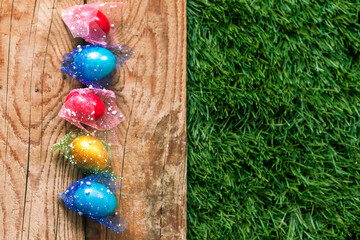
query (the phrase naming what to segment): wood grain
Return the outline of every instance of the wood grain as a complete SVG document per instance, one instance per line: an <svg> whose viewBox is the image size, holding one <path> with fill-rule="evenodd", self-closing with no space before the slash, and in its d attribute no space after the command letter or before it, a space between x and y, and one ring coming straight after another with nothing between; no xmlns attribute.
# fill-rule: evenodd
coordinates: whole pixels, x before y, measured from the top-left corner
<svg viewBox="0 0 360 240"><path fill-rule="evenodd" d="M61 19L61 10L73 5L84 3L79 0L2 0L0 22L0 114L1 118L0 137L0 195L3 199L0 203L0 239L182 239L186 239L186 54L186 0L173 1L151 0L129 0L117 36L121 42L133 47L136 53L120 70L111 89L117 94L119 105L128 119L118 126L121 145L113 148L113 166L116 172L124 177L122 190L118 197L118 208L122 217L129 222L128 229L121 235L116 234L95 222L88 220L65 208L63 202L56 199L56 194L62 192L73 182L83 177L76 168L66 162L58 152L50 153L49 148L72 127L56 116L69 90L81 86L59 70L63 53L70 52L83 41L71 37Z"/></svg>
<svg viewBox="0 0 360 240"><path fill-rule="evenodd" d="M0 85L2 85L1 114L3 121L1 132L1 164L3 171L1 185L1 196L7 196L1 203L1 210L0 214L2 239L54 239L57 232L62 231L70 237L75 239L84 237L84 219L69 211L65 214L59 207L56 197L57 193L63 191L65 186L81 176L77 170L65 165L61 158L51 155L48 148L65 134L64 122L55 116L60 108L62 100L71 88L62 79L62 74L59 70L62 53L70 51L76 46L76 42L68 36L59 15L57 8L70 6L80 2L74 1L26 1L14 0L2 2L1 19L1 54L7 67L2 67ZM62 220L66 225L58 221L60 215L64 215ZM66 37L56 37L62 35Z"/></svg>

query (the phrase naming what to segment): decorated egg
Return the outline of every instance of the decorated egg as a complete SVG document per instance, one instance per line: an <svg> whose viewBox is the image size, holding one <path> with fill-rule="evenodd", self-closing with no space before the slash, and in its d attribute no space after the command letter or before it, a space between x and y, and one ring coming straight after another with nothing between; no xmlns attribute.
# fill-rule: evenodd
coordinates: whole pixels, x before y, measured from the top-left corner
<svg viewBox="0 0 360 240"><path fill-rule="evenodd" d="M96 81L101 79L105 77L111 73L114 69L116 65L116 58L114 54L110 51L102 47L98 46L90 46L85 48L79 53L74 57L73 66L78 74L83 78L92 81Z"/></svg>
<svg viewBox="0 0 360 240"><path fill-rule="evenodd" d="M82 121L80 122L96 121L103 117L105 113L105 106L102 100L98 96L93 93L89 92L84 92L80 93L79 91L72 91L68 96L65 101L65 106L77 120Z"/></svg>
<svg viewBox="0 0 360 240"><path fill-rule="evenodd" d="M116 71L134 52L132 49L125 45L119 45L111 47L108 45L89 45L79 46L70 53L65 53L63 57L63 61L61 66L61 70L73 78L85 85L92 88L105 89L111 85ZM95 26L99 28L94 20L91 26Z"/></svg>
<svg viewBox="0 0 360 240"><path fill-rule="evenodd" d="M78 137L73 140L70 146L71 148L70 152L73 159L79 167L87 169L97 169L104 170L108 165L109 161L109 157L106 149L102 142L94 137L85 135L83 135Z"/></svg>
<svg viewBox="0 0 360 240"><path fill-rule="evenodd" d="M66 207L86 217L94 220L104 225L110 229L118 233L123 232L128 224L124 219L120 218L120 213L115 211L117 205L117 201L114 195L117 192L121 185L117 178L112 175L102 173L100 174L93 174L82 179L72 183L63 193L58 194L58 197L64 201Z"/></svg>
<svg viewBox="0 0 360 240"><path fill-rule="evenodd" d="M116 97L115 93L109 90L92 88L84 88L82 89L75 89L70 92L65 102L59 112L58 116L88 133L97 134L101 139L113 144L118 144L116 133L116 126L126 118L116 104ZM98 129L102 132L97 132Z"/></svg>
<svg viewBox="0 0 360 240"><path fill-rule="evenodd" d="M74 201L80 212L87 215L96 216L100 217L108 215L116 209L117 203L116 199L113 193L110 189L103 185L99 183L93 183L89 181L79 187L76 191L74 195Z"/></svg>
<svg viewBox="0 0 360 240"><path fill-rule="evenodd" d="M100 11L98 10L97 14L95 18L95 22L105 33L109 33L110 29L110 25L109 21L105 15Z"/></svg>

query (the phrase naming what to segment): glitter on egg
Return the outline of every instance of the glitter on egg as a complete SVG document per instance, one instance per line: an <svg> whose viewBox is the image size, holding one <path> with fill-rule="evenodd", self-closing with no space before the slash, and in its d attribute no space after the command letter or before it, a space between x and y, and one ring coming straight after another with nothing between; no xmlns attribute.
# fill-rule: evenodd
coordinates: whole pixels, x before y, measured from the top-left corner
<svg viewBox="0 0 360 240"><path fill-rule="evenodd" d="M101 141L97 139L92 136L81 135L73 140L72 145L73 143L74 147L70 152L76 162L77 166L78 166L87 170L93 170L94 172L99 171L105 171L108 167L108 163L104 160L108 158L107 149ZM95 140L92 142L87 143L88 139ZM103 155L103 157L100 156ZM86 150L81 150L84 149Z"/></svg>
<svg viewBox="0 0 360 240"><path fill-rule="evenodd" d="M116 126L125 119L119 117L122 113L116 104L116 97L114 92L108 90L92 88L86 88L84 89L76 89L70 92L58 115L84 131L95 134L94 130L100 130L100 132L96 132L96 135L107 135L106 141L112 144L118 144L117 134L117 130ZM109 110L104 106L111 106L113 111L116 111L116 114ZM71 113L75 112L76 116Z"/></svg>
<svg viewBox="0 0 360 240"><path fill-rule="evenodd" d="M101 89L109 87L113 81L113 77L116 73L116 72L125 61L131 57L134 52L132 49L125 45L120 45L113 47L98 45L87 45L74 49L72 53L67 53L63 56L63 60L61 70L78 81L87 86Z"/></svg>
<svg viewBox="0 0 360 240"><path fill-rule="evenodd" d="M117 40L115 36L115 30L113 26L118 26L121 22L122 13L125 8L127 4L126 2L118 3L112 2L114 3L108 2L110 3L95 3L83 5L76 5L71 7L67 9L62 12L62 18L65 23L69 28L73 37L80 37L92 44L99 44L113 46L117 45Z"/></svg>
<svg viewBox="0 0 360 240"><path fill-rule="evenodd" d="M95 174L73 183L67 188L65 192L58 194L58 198L63 200L66 207L78 213L79 214L94 220L104 225L117 233L123 232L127 226L127 222L119 217L119 213L115 211L117 204L114 194L120 188L121 184L116 178L108 174ZM92 184L88 184L89 181Z"/></svg>
<svg viewBox="0 0 360 240"><path fill-rule="evenodd" d="M72 117L76 120L85 123L90 121L93 119L97 120L101 119L104 115L106 110L103 101L95 94L91 92L77 91L72 91L68 96L65 101L64 105L68 114L70 112Z"/></svg>
<svg viewBox="0 0 360 240"><path fill-rule="evenodd" d="M56 144L52 147L52 151L59 149L66 159L76 166L86 175L94 174L99 173L106 173L115 176L115 175L111 167L111 149L110 145L106 142L92 136L85 132L81 131L76 131L65 135L60 142Z"/></svg>

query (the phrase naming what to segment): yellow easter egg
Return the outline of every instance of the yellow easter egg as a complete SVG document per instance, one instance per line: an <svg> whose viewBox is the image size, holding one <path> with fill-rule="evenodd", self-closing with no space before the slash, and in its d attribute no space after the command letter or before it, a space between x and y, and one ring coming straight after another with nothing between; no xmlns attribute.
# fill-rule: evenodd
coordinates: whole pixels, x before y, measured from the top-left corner
<svg viewBox="0 0 360 240"><path fill-rule="evenodd" d="M94 168L102 170L106 168L109 162L108 154L106 149L102 142L94 137L90 136L83 135L74 139L70 146L71 146L71 154L74 159L79 167L88 169L90 168Z"/></svg>

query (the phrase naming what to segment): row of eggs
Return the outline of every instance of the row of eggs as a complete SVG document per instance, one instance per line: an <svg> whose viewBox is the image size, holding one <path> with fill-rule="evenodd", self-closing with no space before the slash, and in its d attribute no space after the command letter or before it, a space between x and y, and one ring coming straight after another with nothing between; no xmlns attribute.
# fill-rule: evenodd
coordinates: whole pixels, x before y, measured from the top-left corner
<svg viewBox="0 0 360 240"><path fill-rule="evenodd" d="M74 203L78 212L87 216L98 217L107 216L116 210L117 202L113 192L106 186L100 183L87 181L86 184L80 184L73 194ZM74 57L71 66L75 71L77 76L95 82L100 80L112 73L115 69L117 60L114 54L106 48L99 46L90 46L80 49ZM70 150L71 158L78 167L85 169L105 170L109 165L109 155L103 143L94 137L86 135L82 135L75 138L70 145ZM68 95L64 103L72 106L74 116L83 122L92 121L96 121L102 118L105 113L105 106L102 100L96 95L92 93L81 94L75 91ZM95 22L105 33L109 33L110 29L110 24L107 18L101 11L97 11ZM68 189L64 194L69 191Z"/></svg>

